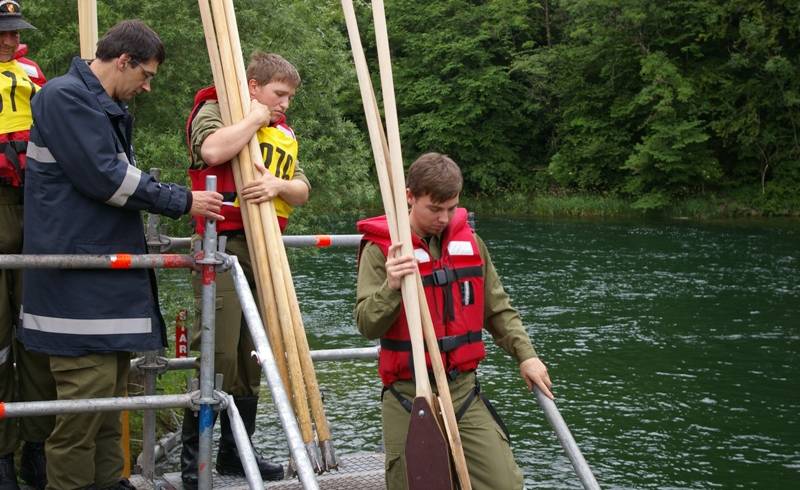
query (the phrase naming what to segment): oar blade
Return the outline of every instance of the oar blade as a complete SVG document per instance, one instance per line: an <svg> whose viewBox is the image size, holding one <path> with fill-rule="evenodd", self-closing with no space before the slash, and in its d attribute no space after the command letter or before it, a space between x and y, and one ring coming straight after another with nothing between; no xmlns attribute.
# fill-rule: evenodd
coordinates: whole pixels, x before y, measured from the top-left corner
<svg viewBox="0 0 800 490"><path fill-rule="evenodd" d="M409 490L452 490L453 484L448 443L436 419L436 415L424 397L416 397L413 403L405 449L407 478Z"/></svg>

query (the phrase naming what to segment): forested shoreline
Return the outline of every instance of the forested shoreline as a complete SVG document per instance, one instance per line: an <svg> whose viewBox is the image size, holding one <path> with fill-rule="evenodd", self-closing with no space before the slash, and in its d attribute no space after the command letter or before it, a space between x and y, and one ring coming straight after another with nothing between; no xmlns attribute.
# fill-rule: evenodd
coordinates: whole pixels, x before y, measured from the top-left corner
<svg viewBox="0 0 800 490"><path fill-rule="evenodd" d="M454 157L465 171L467 200L508 212L580 215L653 212L677 215L753 215L794 216L800 215L800 6L797 2L600 0L496 0L489 2L388 0L386 4L404 155L407 163L422 151L442 151ZM304 80L289 116L301 140L299 160L313 182L313 198L300 217L340 210L352 212L379 205L357 85L339 1L235 0L240 35L246 55L255 48L282 53L297 66ZM138 97L131 107L137 118L136 140L140 166L164 168L164 180L185 182L186 153L182 132L195 90L210 83L211 77L197 4L194 0L162 0L155 2L123 0L97 3L100 33L123 18L141 18L163 36L168 56L154 82L153 93ZM24 32L22 40L50 78L63 74L79 47L76 2L27 1L25 14L39 30ZM371 61L375 59L369 2L357 1L362 38Z"/></svg>

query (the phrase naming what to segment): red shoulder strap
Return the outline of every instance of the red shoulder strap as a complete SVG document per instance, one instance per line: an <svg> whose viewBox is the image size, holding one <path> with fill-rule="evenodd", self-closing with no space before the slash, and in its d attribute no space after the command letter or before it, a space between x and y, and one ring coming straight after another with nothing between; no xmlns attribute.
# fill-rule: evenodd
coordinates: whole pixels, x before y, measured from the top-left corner
<svg viewBox="0 0 800 490"><path fill-rule="evenodd" d="M191 136L191 127L194 119L202 106L208 101L216 101L218 98L215 86L212 85L201 89L196 92L192 109L186 123L185 132L186 142L191 162L195 159L192 153Z"/></svg>

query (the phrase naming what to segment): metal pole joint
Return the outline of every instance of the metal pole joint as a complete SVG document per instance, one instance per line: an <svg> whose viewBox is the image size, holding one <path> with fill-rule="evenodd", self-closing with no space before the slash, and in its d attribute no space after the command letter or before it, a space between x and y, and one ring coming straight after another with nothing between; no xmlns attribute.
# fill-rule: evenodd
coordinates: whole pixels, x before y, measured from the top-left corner
<svg viewBox="0 0 800 490"><path fill-rule="evenodd" d="M159 355L151 359L144 357L135 358L131 362L131 370L138 370L141 374L145 375L149 372L153 372L156 376L162 374L169 370L169 361L166 357Z"/></svg>

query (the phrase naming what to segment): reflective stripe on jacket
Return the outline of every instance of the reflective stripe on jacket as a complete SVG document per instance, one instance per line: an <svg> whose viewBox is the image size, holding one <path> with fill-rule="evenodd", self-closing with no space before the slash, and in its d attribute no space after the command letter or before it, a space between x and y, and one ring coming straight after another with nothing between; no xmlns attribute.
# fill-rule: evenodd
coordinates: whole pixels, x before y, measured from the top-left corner
<svg viewBox="0 0 800 490"><path fill-rule="evenodd" d="M434 259L425 241L416 236L412 236L414 249L432 319L442 354L443 365L448 372L458 371L462 372L474 370L485 356L485 347L481 337L484 317L484 279L482 271L483 262L472 230L467 223L467 211L459 207L441 237L442 249L440 259ZM379 373L384 385L388 386L399 380L412 379L413 367L411 359L408 327L404 309L401 308L398 318L381 339L381 348L379 360ZM364 234L363 243L374 242L386 256L390 243L390 239L385 215L360 221L356 228ZM426 353L426 362L430 367L430 361Z"/></svg>

